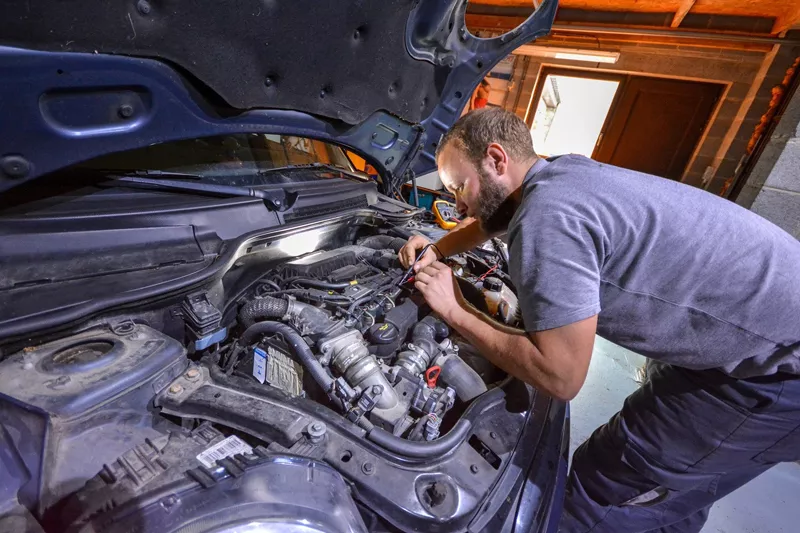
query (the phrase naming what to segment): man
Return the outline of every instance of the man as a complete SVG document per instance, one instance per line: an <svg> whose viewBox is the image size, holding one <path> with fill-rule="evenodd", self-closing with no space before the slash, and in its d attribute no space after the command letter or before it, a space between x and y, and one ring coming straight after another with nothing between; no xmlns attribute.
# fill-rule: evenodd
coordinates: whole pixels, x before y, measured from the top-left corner
<svg viewBox="0 0 800 533"><path fill-rule="evenodd" d="M620 411L574 453L561 532L700 532L712 503L778 463L800 458L800 243L774 225L731 202L677 182L597 163L581 156L563 156L549 162L536 157L528 128L517 116L492 107L467 114L441 139L437 154L439 174L446 187L456 195L458 211L472 217L436 243L445 256L466 250L507 229L510 248L510 275L518 290L525 330L519 331L496 323L465 302L451 273L432 246L418 263L415 284L434 311L499 367L556 398L569 401L578 393L585 379L596 334L667 365L657 365L647 384L630 396ZM427 240L414 236L399 253L402 264L409 265Z"/></svg>

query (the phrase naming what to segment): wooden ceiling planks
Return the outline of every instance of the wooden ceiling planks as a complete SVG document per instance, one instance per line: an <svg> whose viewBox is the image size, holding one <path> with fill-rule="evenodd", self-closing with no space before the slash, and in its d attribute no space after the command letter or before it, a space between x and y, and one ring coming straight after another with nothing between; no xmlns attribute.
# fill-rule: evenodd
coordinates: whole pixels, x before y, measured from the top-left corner
<svg viewBox="0 0 800 533"><path fill-rule="evenodd" d="M560 0L559 4L562 8L609 11L628 11L651 12L659 12L663 13L676 11L681 4L681 0ZM506 7L531 7L534 3L530 0L470 0L471 3Z"/></svg>
<svg viewBox="0 0 800 533"><path fill-rule="evenodd" d="M596 11L607 11L653 13L675 13L671 26L676 29L688 13L694 13L708 15L719 15L774 18L776 21L772 33L781 33L800 23L800 0L559 0L560 8ZM535 3L531 0L470 0L473 4L503 7L531 7Z"/></svg>

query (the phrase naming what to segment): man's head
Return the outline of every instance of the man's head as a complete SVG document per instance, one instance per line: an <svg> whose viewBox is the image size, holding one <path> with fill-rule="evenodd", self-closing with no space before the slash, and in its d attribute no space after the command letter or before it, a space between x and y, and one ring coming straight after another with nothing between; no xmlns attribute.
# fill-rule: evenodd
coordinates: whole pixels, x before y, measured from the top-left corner
<svg viewBox="0 0 800 533"><path fill-rule="evenodd" d="M440 177L446 188L456 195L457 207L460 213L477 218L484 230L493 233L506 228L518 205L512 195L521 185L525 175L537 158L534 151L530 132L525 122L515 115L499 108L483 108L469 113L457 121L442 138L436 153Z"/></svg>

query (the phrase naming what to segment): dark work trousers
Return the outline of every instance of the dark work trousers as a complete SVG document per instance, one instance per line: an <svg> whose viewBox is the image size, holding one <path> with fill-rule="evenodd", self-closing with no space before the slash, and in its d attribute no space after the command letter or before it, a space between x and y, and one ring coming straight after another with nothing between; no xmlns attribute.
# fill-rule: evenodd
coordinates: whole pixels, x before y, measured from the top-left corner
<svg viewBox="0 0 800 533"><path fill-rule="evenodd" d="M738 381L717 371L694 371L667 365L653 368L649 381L626 399L622 409L575 451L567 489L565 507L559 529L560 533L635 533L639 532L692 533L700 531L714 502L728 494L778 463L800 459L800 377L784 375Z"/></svg>

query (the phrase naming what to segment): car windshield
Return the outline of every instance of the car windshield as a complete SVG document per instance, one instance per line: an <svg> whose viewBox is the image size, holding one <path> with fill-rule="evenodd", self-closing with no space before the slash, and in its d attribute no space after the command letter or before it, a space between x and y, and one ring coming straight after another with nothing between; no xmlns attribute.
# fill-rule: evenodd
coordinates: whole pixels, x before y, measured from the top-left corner
<svg viewBox="0 0 800 533"><path fill-rule="evenodd" d="M323 165L336 167L349 172L355 170L342 148L325 142L296 136L261 134L254 133L217 136L169 142L103 156L80 164L72 168L126 172L148 171L192 174L207 178L252 176L267 173L271 170L312 165Z"/></svg>

